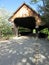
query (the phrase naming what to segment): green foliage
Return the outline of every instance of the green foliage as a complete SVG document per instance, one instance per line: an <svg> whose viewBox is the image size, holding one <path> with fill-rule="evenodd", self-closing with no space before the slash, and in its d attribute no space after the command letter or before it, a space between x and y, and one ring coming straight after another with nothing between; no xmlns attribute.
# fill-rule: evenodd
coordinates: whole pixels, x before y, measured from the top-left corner
<svg viewBox="0 0 49 65"><path fill-rule="evenodd" d="M37 7L38 5L38 11L42 16L42 20L45 20L43 21L48 22L49 25L49 0L31 0L31 4L32 3L36 4L41 1L43 4L43 5L38 4ZM43 18L44 18L45 19L43 19Z"/></svg>
<svg viewBox="0 0 49 65"><path fill-rule="evenodd" d="M31 2L36 2L33 4L39 3L37 2L42 1L43 5L38 4L37 7L38 5L38 11L41 15L41 17L42 21L46 23L48 26L49 24L49 0L31 0ZM48 34L48 39L49 37L49 32L48 28L46 28L40 31L41 32L47 34Z"/></svg>
<svg viewBox="0 0 49 65"><path fill-rule="evenodd" d="M36 29L33 29L33 33L36 33Z"/></svg>
<svg viewBox="0 0 49 65"><path fill-rule="evenodd" d="M40 31L40 32L48 35L47 39L49 39L49 32L48 28L46 28Z"/></svg>
<svg viewBox="0 0 49 65"><path fill-rule="evenodd" d="M0 27L0 33L2 36L6 36L7 35L12 34L12 29L10 25L8 24L10 23L6 23L8 22L4 20L3 22L1 19L0 24L1 22Z"/></svg>
<svg viewBox="0 0 49 65"><path fill-rule="evenodd" d="M31 0L31 3L35 3L34 4L38 2L40 0Z"/></svg>
<svg viewBox="0 0 49 65"><path fill-rule="evenodd" d="M0 9L1 14L0 19L0 37L4 37L7 36L8 38L8 36L13 34L12 29L12 25L13 24L9 23L8 18L9 18L9 14L6 12L3 11L5 11L5 9ZM4 13L2 15L2 12L4 12Z"/></svg>
<svg viewBox="0 0 49 65"><path fill-rule="evenodd" d="M43 20L49 24L49 0L42 0L43 4L43 6L39 6L39 12L41 13L43 18L45 19Z"/></svg>
<svg viewBox="0 0 49 65"><path fill-rule="evenodd" d="M19 32L30 32L30 29L22 27L19 27Z"/></svg>
<svg viewBox="0 0 49 65"><path fill-rule="evenodd" d="M48 28L46 28L40 31L41 32L47 34L48 34L49 30L48 32Z"/></svg>

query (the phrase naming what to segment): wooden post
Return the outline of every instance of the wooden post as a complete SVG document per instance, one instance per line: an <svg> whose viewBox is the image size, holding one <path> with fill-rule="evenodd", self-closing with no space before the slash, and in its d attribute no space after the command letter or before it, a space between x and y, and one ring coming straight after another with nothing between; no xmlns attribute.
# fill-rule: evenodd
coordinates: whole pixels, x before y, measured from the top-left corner
<svg viewBox="0 0 49 65"><path fill-rule="evenodd" d="M38 27L40 26L36 25L35 29L36 27L36 35L38 38Z"/></svg>
<svg viewBox="0 0 49 65"><path fill-rule="evenodd" d="M15 35L18 36L18 26L17 26L14 24Z"/></svg>
<svg viewBox="0 0 49 65"><path fill-rule="evenodd" d="M0 30L0 40L2 36L1 31Z"/></svg>

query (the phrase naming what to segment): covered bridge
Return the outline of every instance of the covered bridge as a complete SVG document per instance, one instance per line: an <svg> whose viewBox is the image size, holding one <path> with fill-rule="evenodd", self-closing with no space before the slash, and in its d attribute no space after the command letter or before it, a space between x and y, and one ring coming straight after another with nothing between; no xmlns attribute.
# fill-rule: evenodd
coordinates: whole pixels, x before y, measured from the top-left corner
<svg viewBox="0 0 49 65"><path fill-rule="evenodd" d="M42 23L40 15L34 10L29 6L27 4L23 3L16 11L9 19L9 22L10 20L13 24L14 22L14 28L17 36L18 34L18 28L19 26L22 27L30 29L32 31L34 29L38 28L41 24Z"/></svg>

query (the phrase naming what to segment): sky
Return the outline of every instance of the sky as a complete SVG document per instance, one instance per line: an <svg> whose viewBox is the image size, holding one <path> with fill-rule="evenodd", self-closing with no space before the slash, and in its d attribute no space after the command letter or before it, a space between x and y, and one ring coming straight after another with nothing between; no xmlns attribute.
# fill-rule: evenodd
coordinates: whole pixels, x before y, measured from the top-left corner
<svg viewBox="0 0 49 65"><path fill-rule="evenodd" d="M37 4L30 4L30 0L0 0L0 8L2 8L2 7L8 10L9 11L13 12L17 10L17 8L18 8L24 3L26 3L27 4L35 10L37 11L38 7L37 8ZM40 5L42 5L42 2L37 3Z"/></svg>

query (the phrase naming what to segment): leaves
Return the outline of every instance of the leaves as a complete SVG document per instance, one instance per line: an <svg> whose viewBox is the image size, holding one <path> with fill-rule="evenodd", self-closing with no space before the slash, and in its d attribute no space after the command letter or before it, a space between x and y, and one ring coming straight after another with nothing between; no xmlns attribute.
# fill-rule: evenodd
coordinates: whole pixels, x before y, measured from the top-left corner
<svg viewBox="0 0 49 65"><path fill-rule="evenodd" d="M40 1L38 0L31 0L31 3L35 4Z"/></svg>
<svg viewBox="0 0 49 65"><path fill-rule="evenodd" d="M8 13L5 9L1 8L0 9L0 14L1 12L0 21L0 35L4 36L5 35L12 34L12 24L8 22L10 21L8 21L9 15L9 11Z"/></svg>

